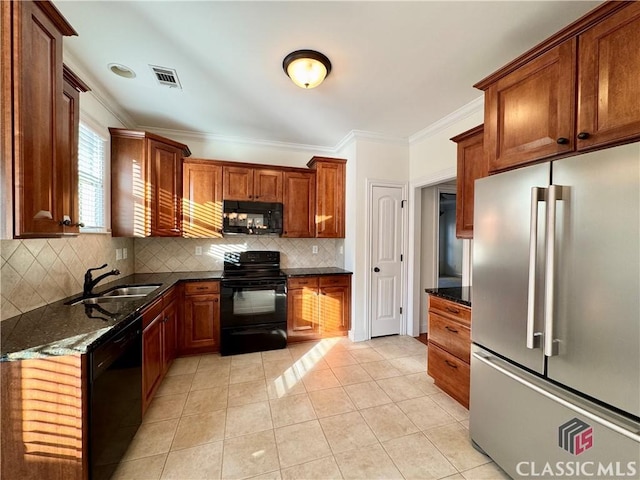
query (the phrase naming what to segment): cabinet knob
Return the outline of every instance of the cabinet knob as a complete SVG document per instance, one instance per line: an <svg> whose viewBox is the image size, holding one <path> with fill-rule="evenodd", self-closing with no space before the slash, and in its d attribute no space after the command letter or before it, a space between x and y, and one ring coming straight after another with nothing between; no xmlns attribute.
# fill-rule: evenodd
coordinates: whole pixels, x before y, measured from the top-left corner
<svg viewBox="0 0 640 480"><path fill-rule="evenodd" d="M68 219L61 220L59 223L60 226L71 226L72 224L71 220L67 218Z"/></svg>
<svg viewBox="0 0 640 480"><path fill-rule="evenodd" d="M579 132L577 136L578 139L583 140L588 139L590 136L591 135L587 132Z"/></svg>
<svg viewBox="0 0 640 480"><path fill-rule="evenodd" d="M219 300L217 298L213 301L216 303L218 303Z"/></svg>
<svg viewBox="0 0 640 480"><path fill-rule="evenodd" d="M81 222L77 223L76 223L73 225L77 227L84 228L85 226L85 224Z"/></svg>
<svg viewBox="0 0 640 480"><path fill-rule="evenodd" d="M561 137L557 139L557 143L562 145L564 144L568 144L569 142L569 140L568 139L564 137Z"/></svg>

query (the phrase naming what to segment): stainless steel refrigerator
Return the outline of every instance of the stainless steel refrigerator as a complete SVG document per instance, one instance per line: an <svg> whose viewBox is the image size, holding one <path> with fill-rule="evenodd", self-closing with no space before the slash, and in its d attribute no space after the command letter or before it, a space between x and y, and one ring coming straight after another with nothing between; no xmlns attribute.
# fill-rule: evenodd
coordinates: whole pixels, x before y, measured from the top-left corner
<svg viewBox="0 0 640 480"><path fill-rule="evenodd" d="M514 478L640 478L640 142L544 163L487 177L476 182L472 283L473 287L470 432L473 442Z"/></svg>

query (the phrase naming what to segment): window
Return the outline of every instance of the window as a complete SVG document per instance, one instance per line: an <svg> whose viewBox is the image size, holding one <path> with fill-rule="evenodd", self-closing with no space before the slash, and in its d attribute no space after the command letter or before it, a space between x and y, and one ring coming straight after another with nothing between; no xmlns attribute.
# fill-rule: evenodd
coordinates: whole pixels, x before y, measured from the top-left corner
<svg viewBox="0 0 640 480"><path fill-rule="evenodd" d="M106 231L105 198L105 150L106 140L85 124L81 122L79 128L78 157L78 170L79 176L78 187L80 220L84 225L82 231L93 231L102 232Z"/></svg>

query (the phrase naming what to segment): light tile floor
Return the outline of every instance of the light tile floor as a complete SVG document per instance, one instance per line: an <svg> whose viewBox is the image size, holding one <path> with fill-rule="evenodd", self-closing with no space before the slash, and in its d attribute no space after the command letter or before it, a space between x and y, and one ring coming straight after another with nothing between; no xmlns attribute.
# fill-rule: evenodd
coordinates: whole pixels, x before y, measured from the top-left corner
<svg viewBox="0 0 640 480"><path fill-rule="evenodd" d="M344 337L294 345L282 350L226 357L206 355L176 359L159 389L134 440L120 464L105 468L105 477L115 470L111 478L141 480L178 479L182 480L255 478L262 479L495 479L510 478L490 460L472 447L468 434L468 411L440 390L426 374L426 346L412 337L392 336L354 344Z"/></svg>

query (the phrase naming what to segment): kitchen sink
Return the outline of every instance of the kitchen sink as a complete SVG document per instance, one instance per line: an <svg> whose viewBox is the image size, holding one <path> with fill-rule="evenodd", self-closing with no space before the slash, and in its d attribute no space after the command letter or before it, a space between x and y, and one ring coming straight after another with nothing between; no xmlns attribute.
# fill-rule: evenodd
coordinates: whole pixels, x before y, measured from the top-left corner
<svg viewBox="0 0 640 480"><path fill-rule="evenodd" d="M138 285L122 286L116 287L100 295L101 296L98 298L115 297L145 296L154 291L162 284L150 284L148 285Z"/></svg>
<svg viewBox="0 0 640 480"><path fill-rule="evenodd" d="M160 284L146 284L142 285L125 285L117 286L95 297L85 298L77 298L66 303L67 305L90 304L95 304L115 302L133 301L141 299L154 291L162 285Z"/></svg>

